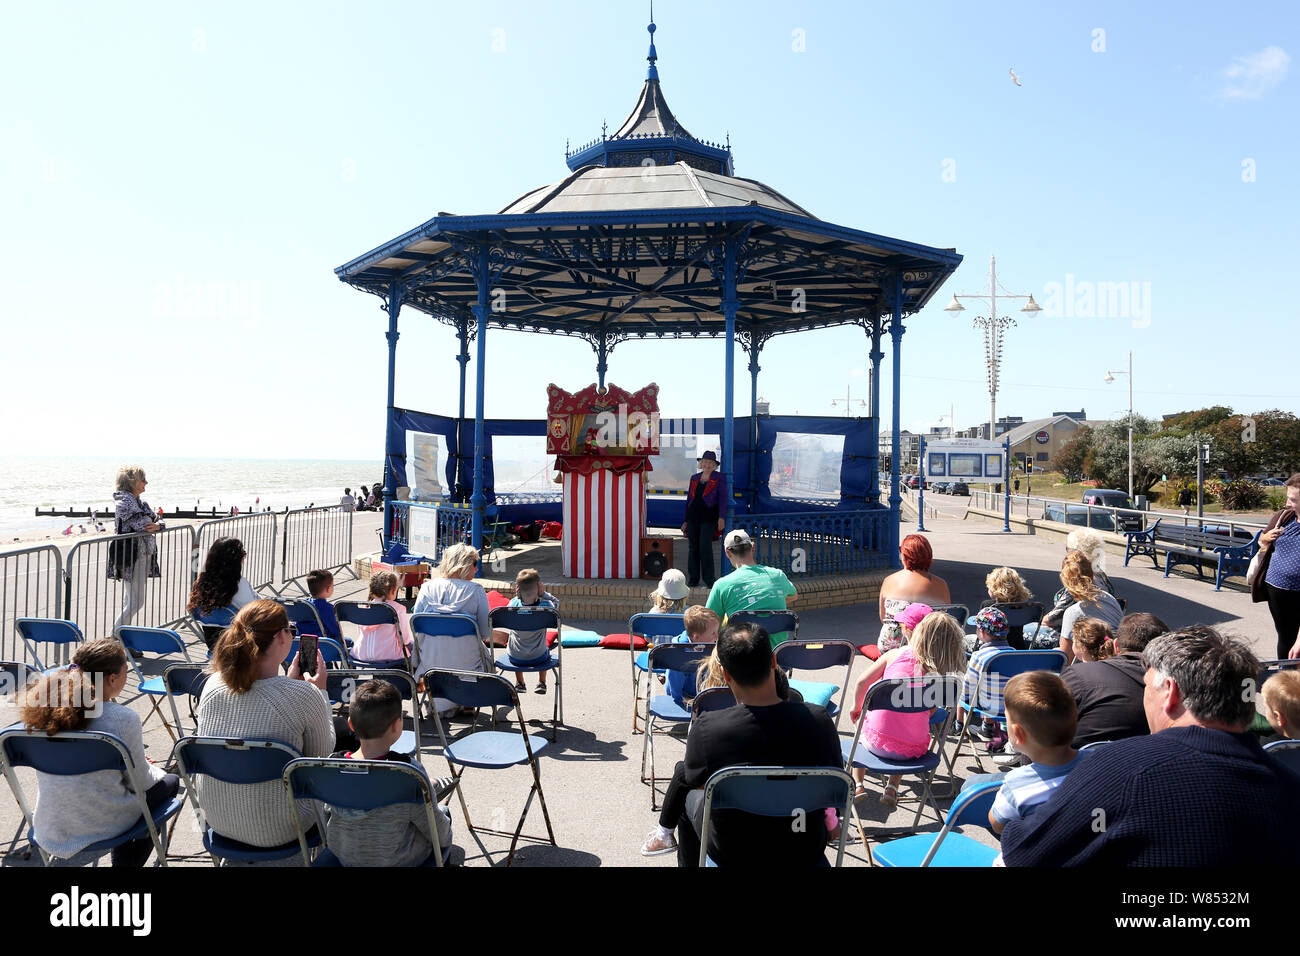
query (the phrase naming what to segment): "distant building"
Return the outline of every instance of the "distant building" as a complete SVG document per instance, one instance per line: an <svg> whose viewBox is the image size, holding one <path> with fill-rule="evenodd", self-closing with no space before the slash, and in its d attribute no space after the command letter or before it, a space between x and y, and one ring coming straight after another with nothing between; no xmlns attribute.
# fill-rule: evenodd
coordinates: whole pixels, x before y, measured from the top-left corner
<svg viewBox="0 0 1300 956"><path fill-rule="evenodd" d="M900 460L903 467L919 462L921 436L906 430L899 432L900 438ZM882 461L892 455L892 431L885 431L880 434L879 447L879 453Z"/></svg>
<svg viewBox="0 0 1300 956"><path fill-rule="evenodd" d="M1086 410L1081 409L1077 411L1054 411L1052 414L1053 417L1064 415L1082 423L1087 420Z"/></svg>

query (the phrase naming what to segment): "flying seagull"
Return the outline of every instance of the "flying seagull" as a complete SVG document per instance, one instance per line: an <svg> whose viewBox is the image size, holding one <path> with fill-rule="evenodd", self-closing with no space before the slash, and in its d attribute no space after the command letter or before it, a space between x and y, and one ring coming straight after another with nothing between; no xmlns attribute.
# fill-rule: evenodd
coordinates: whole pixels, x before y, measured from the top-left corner
<svg viewBox="0 0 1300 956"><path fill-rule="evenodd" d="M1015 85L1018 87L1022 86L1020 81L1014 70L1013 66L1009 71L1010 76Z"/></svg>

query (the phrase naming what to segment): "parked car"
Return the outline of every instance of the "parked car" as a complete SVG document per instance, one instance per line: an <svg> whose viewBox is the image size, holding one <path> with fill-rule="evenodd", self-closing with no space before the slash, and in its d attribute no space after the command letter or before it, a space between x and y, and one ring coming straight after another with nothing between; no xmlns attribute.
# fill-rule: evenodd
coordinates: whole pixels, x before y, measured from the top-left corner
<svg viewBox="0 0 1300 956"><path fill-rule="evenodd" d="M1045 519L1073 525L1087 526L1097 530L1115 531L1115 513L1096 509L1090 509L1083 505L1070 504L1062 503L1048 503L1045 507Z"/></svg>
<svg viewBox="0 0 1300 956"><path fill-rule="evenodd" d="M948 494L950 485L947 481L937 481L932 483L932 491L936 494Z"/></svg>
<svg viewBox="0 0 1300 956"><path fill-rule="evenodd" d="M951 482L948 486L947 493L953 495L970 496L970 492L967 484L963 482Z"/></svg>
<svg viewBox="0 0 1300 956"><path fill-rule="evenodd" d="M1086 489L1082 494L1082 504L1111 508L1132 509L1133 505L1127 494L1123 491L1112 489ZM1115 524L1120 531L1141 531L1144 527L1144 521L1141 515L1135 514L1121 514L1115 513Z"/></svg>

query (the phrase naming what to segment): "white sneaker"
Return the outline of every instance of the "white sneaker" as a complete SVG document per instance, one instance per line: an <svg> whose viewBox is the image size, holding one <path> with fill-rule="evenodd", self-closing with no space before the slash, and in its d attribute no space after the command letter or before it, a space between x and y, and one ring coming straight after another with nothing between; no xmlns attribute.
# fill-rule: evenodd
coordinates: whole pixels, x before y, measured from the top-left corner
<svg viewBox="0 0 1300 956"><path fill-rule="evenodd" d="M1024 763L1023 756L1013 751L994 755L993 760L994 764L999 767L1009 769L1020 766Z"/></svg>
<svg viewBox="0 0 1300 956"><path fill-rule="evenodd" d="M659 828L655 828L649 832L641 850L641 856L656 856L677 851L677 842L671 833L666 837L660 834Z"/></svg>

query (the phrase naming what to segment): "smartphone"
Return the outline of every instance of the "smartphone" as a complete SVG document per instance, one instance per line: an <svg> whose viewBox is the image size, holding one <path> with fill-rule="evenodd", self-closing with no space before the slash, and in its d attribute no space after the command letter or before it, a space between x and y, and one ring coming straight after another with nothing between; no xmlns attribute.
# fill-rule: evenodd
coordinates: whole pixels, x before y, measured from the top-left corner
<svg viewBox="0 0 1300 956"><path fill-rule="evenodd" d="M298 661L301 674L315 674L318 649L318 636L314 634L300 634L299 639L299 654Z"/></svg>

